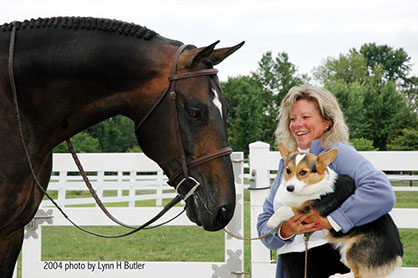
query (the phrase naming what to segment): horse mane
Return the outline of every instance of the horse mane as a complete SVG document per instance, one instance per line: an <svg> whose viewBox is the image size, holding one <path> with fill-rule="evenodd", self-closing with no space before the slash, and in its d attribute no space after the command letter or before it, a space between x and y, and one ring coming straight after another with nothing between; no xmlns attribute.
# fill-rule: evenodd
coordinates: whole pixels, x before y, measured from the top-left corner
<svg viewBox="0 0 418 278"><path fill-rule="evenodd" d="M53 17L51 18L42 18L27 20L20 22L16 22L17 29L51 28L57 28L59 27L67 29L76 29L97 30L106 32L117 33L124 35L136 36L138 38L142 38L146 40L150 40L157 35L157 33L143 26L116 20L88 17ZM8 30L12 30L13 23L6 23L0 27L0 29L4 32Z"/></svg>

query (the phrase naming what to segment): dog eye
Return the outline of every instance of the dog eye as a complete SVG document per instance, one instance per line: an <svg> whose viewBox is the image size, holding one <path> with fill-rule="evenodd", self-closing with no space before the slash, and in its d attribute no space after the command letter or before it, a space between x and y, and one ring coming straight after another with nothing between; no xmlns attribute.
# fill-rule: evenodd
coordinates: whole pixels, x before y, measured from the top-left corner
<svg viewBox="0 0 418 278"><path fill-rule="evenodd" d="M291 173L291 170L288 168L286 168L286 173L289 174Z"/></svg>
<svg viewBox="0 0 418 278"><path fill-rule="evenodd" d="M300 174L298 175L303 176L307 174L307 171L303 170L298 173Z"/></svg>

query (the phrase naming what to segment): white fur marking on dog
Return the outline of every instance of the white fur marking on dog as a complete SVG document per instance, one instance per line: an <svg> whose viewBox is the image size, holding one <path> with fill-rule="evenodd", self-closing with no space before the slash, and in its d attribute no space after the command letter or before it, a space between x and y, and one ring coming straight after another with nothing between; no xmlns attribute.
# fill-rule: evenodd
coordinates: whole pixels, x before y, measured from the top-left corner
<svg viewBox="0 0 418 278"><path fill-rule="evenodd" d="M221 118L223 118L222 109L222 104L219 99L219 97L217 91L213 88L212 87L212 92L213 92L215 96L213 100L214 105L218 108L221 116Z"/></svg>
<svg viewBox="0 0 418 278"><path fill-rule="evenodd" d="M300 162L306 155L307 154L298 154L297 156L296 154L295 161L295 165L297 166Z"/></svg>

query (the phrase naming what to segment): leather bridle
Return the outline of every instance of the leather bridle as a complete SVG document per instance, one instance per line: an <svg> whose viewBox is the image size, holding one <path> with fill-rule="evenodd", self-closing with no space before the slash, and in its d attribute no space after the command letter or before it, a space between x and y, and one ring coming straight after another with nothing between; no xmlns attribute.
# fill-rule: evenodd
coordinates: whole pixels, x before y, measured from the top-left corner
<svg viewBox="0 0 418 278"><path fill-rule="evenodd" d="M177 194L181 196L185 200L189 198L193 194L200 184L197 179L189 175L189 169L197 166L212 160L232 153L232 149L229 147L222 148L212 153L200 157L191 161L187 161L184 149L176 105L176 96L175 87L177 80L203 76L216 75L219 71L216 69L205 69L183 73L177 73L178 61L180 56L187 46L191 45L183 45L177 49L171 68L169 79L169 87L163 92L155 103L140 122L136 125L135 132L139 129L144 122L155 109L166 95L169 94L172 109L171 110L171 115L173 120L175 131L175 135L180 155L182 169L176 172L173 176L169 177L169 184L173 186L176 190ZM194 184L192 188L185 194L181 194L179 190L180 186L187 180L191 180ZM183 178L176 184L175 182L183 174Z"/></svg>

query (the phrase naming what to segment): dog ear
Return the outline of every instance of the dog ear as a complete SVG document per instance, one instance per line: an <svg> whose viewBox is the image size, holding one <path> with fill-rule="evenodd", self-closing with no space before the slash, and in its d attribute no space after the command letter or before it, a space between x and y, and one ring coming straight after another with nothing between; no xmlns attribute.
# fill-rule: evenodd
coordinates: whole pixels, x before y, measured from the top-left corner
<svg viewBox="0 0 418 278"><path fill-rule="evenodd" d="M335 159L337 157L338 151L337 149L333 149L329 151L326 152L317 157L318 163L318 172L322 173L325 171L329 164L331 164Z"/></svg>
<svg viewBox="0 0 418 278"><path fill-rule="evenodd" d="M284 160L285 161L286 161L288 157L291 152L283 142L280 142L279 145L279 150L281 155Z"/></svg>

